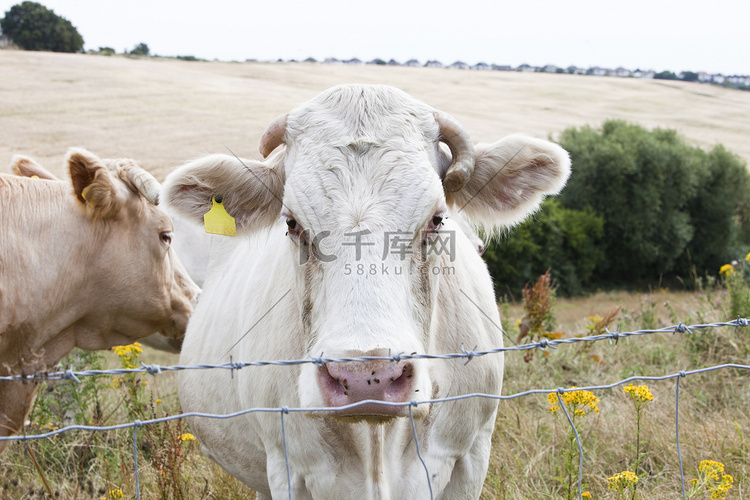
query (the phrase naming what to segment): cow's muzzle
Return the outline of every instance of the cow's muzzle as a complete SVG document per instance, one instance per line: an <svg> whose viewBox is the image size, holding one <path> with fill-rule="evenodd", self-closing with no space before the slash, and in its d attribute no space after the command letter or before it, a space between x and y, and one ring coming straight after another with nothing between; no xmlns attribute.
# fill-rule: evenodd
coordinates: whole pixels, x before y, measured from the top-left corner
<svg viewBox="0 0 750 500"><path fill-rule="evenodd" d="M318 369L318 382L326 407L342 407L366 401L369 401L352 407L331 413L333 417L376 417L387 418L409 415L408 406L388 403L407 403L415 398L415 366L409 362L394 362L387 360L360 361L326 363Z"/></svg>

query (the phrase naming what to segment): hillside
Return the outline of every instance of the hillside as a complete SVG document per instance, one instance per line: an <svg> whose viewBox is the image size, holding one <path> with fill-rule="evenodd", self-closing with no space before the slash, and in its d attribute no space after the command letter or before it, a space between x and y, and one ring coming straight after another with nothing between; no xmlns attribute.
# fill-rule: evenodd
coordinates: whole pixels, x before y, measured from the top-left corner
<svg viewBox="0 0 750 500"><path fill-rule="evenodd" d="M455 116L469 131L476 142L493 140L516 131L542 137L553 136L569 126L596 125L609 118L621 118L647 127L675 128L693 144L708 148L719 142L748 161L750 156L750 94L713 86L682 82L514 72L485 72L424 68L277 63L190 62L168 59L143 59L3 50L0 55L3 77L0 81L0 171L7 171L11 155L18 153L31 155L60 176L63 154L69 146L84 146L104 157L133 157L160 178L186 160L207 153L232 151L240 156L257 158L259 138L272 119L332 85L350 82L391 84Z"/></svg>

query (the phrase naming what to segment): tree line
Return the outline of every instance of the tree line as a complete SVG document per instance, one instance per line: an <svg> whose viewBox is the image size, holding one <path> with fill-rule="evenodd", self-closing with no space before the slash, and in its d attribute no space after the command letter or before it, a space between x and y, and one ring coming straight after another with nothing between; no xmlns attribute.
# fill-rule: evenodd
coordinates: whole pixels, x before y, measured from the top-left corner
<svg viewBox="0 0 750 500"><path fill-rule="evenodd" d="M504 285L496 291L501 295L522 289L525 284L551 268L560 292L564 294L577 294L601 288L637 288L672 281L690 284L707 275L717 276L722 265L748 253L750 246L750 176L744 161L719 144L709 151L688 145L674 130L657 129L650 131L640 126L611 119L598 128L586 127L565 129L558 143L572 155L572 175L560 196L547 200L532 219L511 230L489 246L484 256L496 283Z"/></svg>

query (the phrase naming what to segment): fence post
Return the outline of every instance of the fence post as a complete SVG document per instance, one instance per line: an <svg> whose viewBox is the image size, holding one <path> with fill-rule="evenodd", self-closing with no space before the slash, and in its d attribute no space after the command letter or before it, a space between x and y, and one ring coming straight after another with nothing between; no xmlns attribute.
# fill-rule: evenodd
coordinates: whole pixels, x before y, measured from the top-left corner
<svg viewBox="0 0 750 500"><path fill-rule="evenodd" d="M432 500L434 498L432 489L430 476L429 471L425 462L421 454L419 443L412 411L412 406L417 406L417 401L411 401L409 408L409 412L411 424L417 452L418 457L424 468L427 478L428 485L430 493L430 499Z"/></svg>
<svg viewBox="0 0 750 500"><path fill-rule="evenodd" d="M683 464L681 454L679 436L679 405L680 383L680 378L686 376L685 371L680 371L679 375L676 379L676 408L675 415L676 437L676 443L679 465L683 500L686 500L686 492L683 468Z"/></svg>
<svg viewBox="0 0 750 500"><path fill-rule="evenodd" d="M580 437L574 424L568 412L566 407L561 398L561 394L562 394L566 391L560 387L557 392L558 401L560 406L563 410L574 432L579 452L579 463L578 486L578 492L579 500L582 500L582 479L583 457L582 447Z"/></svg>
<svg viewBox="0 0 750 500"><path fill-rule="evenodd" d="M137 428L141 426L141 422L139 420L135 420L133 424L133 445L134 467L135 480L136 494L136 499L140 500L140 489L139 482L138 463L137 440Z"/></svg>
<svg viewBox="0 0 750 500"><path fill-rule="evenodd" d="M287 478L288 496L289 500L292 500L291 486L290 469L288 457L285 430L284 419L284 415L289 413L288 407L282 407L280 412L281 416L281 425L283 445L286 466Z"/></svg>

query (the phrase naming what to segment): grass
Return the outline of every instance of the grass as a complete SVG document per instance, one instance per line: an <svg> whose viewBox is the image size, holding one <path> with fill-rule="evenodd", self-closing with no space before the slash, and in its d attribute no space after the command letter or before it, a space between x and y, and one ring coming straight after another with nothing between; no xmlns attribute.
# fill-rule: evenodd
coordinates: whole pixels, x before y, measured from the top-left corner
<svg viewBox="0 0 750 500"><path fill-rule="evenodd" d="M504 395L530 390L607 385L632 376L659 376L727 363L746 364L750 353L749 330L724 327L687 334L656 334L643 337L622 339L615 345L600 341L585 349L581 344L561 346L525 363L523 356L515 353L506 355ZM562 457L568 446L567 429L548 413L549 404L546 397L534 395L501 402L498 417L490 468L482 499L566 498L563 484L559 480L564 465ZM750 395L748 384L750 373L734 368L680 379L680 443L686 481L699 476L697 468L702 459L721 461L735 481L730 499L745 487L750 470L747 438L750 422L747 411ZM688 325L697 320L726 321L704 295L661 290L652 294L602 293L590 297L556 301L558 328L567 337L586 332L587 316L595 314L602 316L617 306L624 307L617 319L621 331L630 331L653 326L643 324L655 320L657 328L675 324L674 317ZM579 427L584 449L583 485L593 498L619 498L616 492L607 489L607 478L633 468L636 457L636 414L629 396L619 387L598 392L600 414L586 417ZM682 495L675 437L675 380L660 382L646 382L655 398L642 412L640 435L640 476L636 499L678 498ZM505 324L514 339L513 324L524 315L521 305L507 305Z"/></svg>
<svg viewBox="0 0 750 500"><path fill-rule="evenodd" d="M507 353L504 395L531 390L605 385L632 376L658 376L725 363L745 363L750 353L749 329L716 328L688 334L658 334L621 340L615 345L604 342L559 346L524 361L523 353ZM108 432L71 432L42 440L12 444L0 460L0 497L22 499L45 498L98 499L135 498L131 429ZM550 404L544 393L500 402L489 471L481 499L574 498L568 495L568 473L564 458L571 444L567 422L549 412ZM680 379L680 440L686 481L700 476L697 467L703 459L721 462L734 480L729 499L745 489L750 472L747 437L750 433L748 372L726 369ZM42 388L25 432L32 434L63 426L73 420L99 426L176 414L180 409L177 401L175 372L156 376L124 376L116 383L111 376L83 378L83 385L64 380ZM179 420L138 429L139 477L143 498L228 499L253 498L253 493L202 455L196 442L189 440L187 424ZM725 291L717 289L710 300L699 294L662 290L648 294L602 292L586 298L555 299L552 308L555 329L566 337L591 334L595 319L621 307L611 326L618 322L621 331L637 330L654 321L657 327L674 324L673 318L690 325L698 318L710 321L725 320L714 307ZM632 469L636 460L636 414L630 397L621 387L597 392L599 414L591 412L576 423L584 448L583 485L593 498L619 498L617 492L607 489L607 478ZM642 411L640 430L637 498L645 499L676 498L682 494L675 442L675 380L647 383L654 398ZM65 361L75 365L114 368L141 361L163 365L177 364L176 356L146 349L133 358L133 352L80 353ZM521 304L501 304L508 336L514 340L518 333L516 324L527 313ZM576 478L578 458L572 455Z"/></svg>

